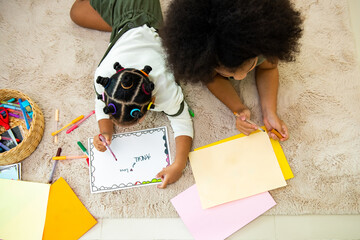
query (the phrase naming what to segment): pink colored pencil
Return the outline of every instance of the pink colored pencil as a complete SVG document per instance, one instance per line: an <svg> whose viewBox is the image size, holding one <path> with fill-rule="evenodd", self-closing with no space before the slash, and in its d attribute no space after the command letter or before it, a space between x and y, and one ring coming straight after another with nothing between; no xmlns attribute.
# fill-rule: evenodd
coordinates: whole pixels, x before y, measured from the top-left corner
<svg viewBox="0 0 360 240"><path fill-rule="evenodd" d="M76 124L74 125L65 132L68 134L72 131L74 130L82 123L88 118L95 113L95 110L92 111L92 112Z"/></svg>

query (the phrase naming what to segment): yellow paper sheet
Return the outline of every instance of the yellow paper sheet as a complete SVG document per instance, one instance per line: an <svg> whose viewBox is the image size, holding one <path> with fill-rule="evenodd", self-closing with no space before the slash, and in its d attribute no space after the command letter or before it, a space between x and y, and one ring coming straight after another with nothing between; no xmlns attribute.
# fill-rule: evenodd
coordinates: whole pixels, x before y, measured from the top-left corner
<svg viewBox="0 0 360 240"><path fill-rule="evenodd" d="M239 138L206 148L192 152L189 155L191 165L199 193L201 203L203 208L209 208L217 205L247 197L287 185L278 163L267 133L259 132L243 138Z"/></svg>
<svg viewBox="0 0 360 240"><path fill-rule="evenodd" d="M44 226L50 185L48 184L12 180L0 179L0 239L23 240L38 240L42 237Z"/></svg>
<svg viewBox="0 0 360 240"><path fill-rule="evenodd" d="M54 240L65 240L78 239L92 227L97 223L93 216L90 214L63 178L59 178L56 182L51 185L45 225L43 239Z"/></svg>
<svg viewBox="0 0 360 240"><path fill-rule="evenodd" d="M287 180L293 178L294 176L286 158L281 146L279 142L275 140L271 139L270 139L272 146L279 164L283 175L285 180ZM241 137L245 137L247 135L242 134L238 134L238 135L233 136L219 141L214 143L209 144L198 148L193 150L196 151L202 149L219 144L225 142L233 140ZM265 126L261 127L265 130ZM261 131L257 131L253 133L260 132Z"/></svg>

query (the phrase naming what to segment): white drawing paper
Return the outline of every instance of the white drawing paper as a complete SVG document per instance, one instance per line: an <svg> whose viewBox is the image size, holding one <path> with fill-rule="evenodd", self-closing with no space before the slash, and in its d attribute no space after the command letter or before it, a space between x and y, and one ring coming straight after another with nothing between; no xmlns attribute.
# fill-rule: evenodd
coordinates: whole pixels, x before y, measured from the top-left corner
<svg viewBox="0 0 360 240"><path fill-rule="evenodd" d="M116 156L117 162L109 150L101 152L96 149L93 144L93 138L88 138L89 154L90 188L92 193L111 191L135 187L152 185L161 183L161 179L157 179L156 176L162 169L170 164L170 154L166 127L160 127L156 128L125 133L115 134L114 133L110 147Z"/></svg>

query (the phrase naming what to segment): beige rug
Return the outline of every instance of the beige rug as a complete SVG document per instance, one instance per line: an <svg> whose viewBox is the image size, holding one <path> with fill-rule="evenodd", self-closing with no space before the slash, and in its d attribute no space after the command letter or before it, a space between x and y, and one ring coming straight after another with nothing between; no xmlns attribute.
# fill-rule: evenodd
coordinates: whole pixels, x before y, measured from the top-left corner
<svg viewBox="0 0 360 240"><path fill-rule="evenodd" d="M278 205L265 214L285 215L308 214L360 214L360 208L360 78L359 66L356 62L355 44L350 25L347 1L311 0L313 1L297 1L296 5L301 11L305 18L301 53L295 63L280 63L279 115L288 125L291 136L282 146L294 173L295 178L288 181L288 186L271 192ZM106 48L110 34L81 28L72 23L69 17L69 11L73 1L16 0L18 1L0 1L0 87L18 89L35 100L44 112L46 124L43 140L33 154L22 162L23 179L38 182L47 182L52 165L51 159L60 145L65 155L81 154L76 142L80 140L84 143L99 131L94 116L72 134L66 135L64 131L59 136L59 145L54 145L51 133L54 129L54 110L60 108L60 126L64 125L79 115L88 113L94 108L93 101L94 94L92 84L94 71ZM96 218L131 217L178 217L169 200L192 185L194 181L190 166L187 167L181 179L164 190L160 190L153 186L99 194L90 194L88 169L85 161L62 161L58 166L55 178L62 176L71 186L80 199ZM201 146L237 134L235 120L231 112L201 85L185 85L183 88L189 104L195 111L194 123L196 135L193 148ZM261 118L258 100L252 75L236 85L246 104L251 108L255 121L261 123ZM163 114L150 114L144 123L133 128L117 129L118 132L135 130L166 125L171 127ZM170 131L172 154L174 149L173 135ZM162 0L165 8L167 0Z"/></svg>

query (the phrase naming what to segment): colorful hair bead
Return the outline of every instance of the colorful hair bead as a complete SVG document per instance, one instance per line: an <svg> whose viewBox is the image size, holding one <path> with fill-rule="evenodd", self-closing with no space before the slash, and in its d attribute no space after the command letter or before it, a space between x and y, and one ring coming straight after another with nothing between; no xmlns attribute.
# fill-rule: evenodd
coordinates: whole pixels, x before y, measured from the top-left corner
<svg viewBox="0 0 360 240"><path fill-rule="evenodd" d="M133 85L133 84L132 82L130 86L124 86L124 85L121 81L121 85L123 89L130 89Z"/></svg>
<svg viewBox="0 0 360 240"><path fill-rule="evenodd" d="M119 62L115 62L113 66L113 67L117 72L117 73L125 69L120 65L120 63Z"/></svg>
<svg viewBox="0 0 360 240"><path fill-rule="evenodd" d="M105 114L109 114L111 113L112 115L116 114L117 110L116 107L113 103L109 103L111 104L107 104L109 105L105 107L104 108L103 110Z"/></svg>
<svg viewBox="0 0 360 240"><path fill-rule="evenodd" d="M150 95L150 93L146 91L144 82L142 85L142 89L143 91L146 95Z"/></svg>
<svg viewBox="0 0 360 240"><path fill-rule="evenodd" d="M148 105L147 108L148 112L153 104L152 100Z"/></svg>
<svg viewBox="0 0 360 240"><path fill-rule="evenodd" d="M130 113L130 114L133 118L137 118L138 116L139 115L134 113L138 112L141 113L140 109L136 108L134 109L132 109Z"/></svg>

